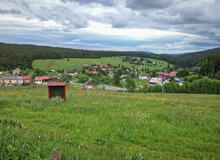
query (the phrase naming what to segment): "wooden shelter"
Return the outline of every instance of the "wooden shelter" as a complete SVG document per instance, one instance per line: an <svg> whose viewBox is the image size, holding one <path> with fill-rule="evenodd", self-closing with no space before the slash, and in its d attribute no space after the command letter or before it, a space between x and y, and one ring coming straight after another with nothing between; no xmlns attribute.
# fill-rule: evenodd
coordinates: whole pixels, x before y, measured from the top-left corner
<svg viewBox="0 0 220 160"><path fill-rule="evenodd" d="M48 89L48 98L51 99L53 97L59 97L65 100L66 102L66 86L65 82L49 82L47 83Z"/></svg>

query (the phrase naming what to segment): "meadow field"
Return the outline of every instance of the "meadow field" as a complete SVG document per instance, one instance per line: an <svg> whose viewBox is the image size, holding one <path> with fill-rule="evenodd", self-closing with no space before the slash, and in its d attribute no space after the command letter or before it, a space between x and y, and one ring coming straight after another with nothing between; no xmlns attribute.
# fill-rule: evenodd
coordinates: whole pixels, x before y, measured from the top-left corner
<svg viewBox="0 0 220 160"><path fill-rule="evenodd" d="M119 64L124 66L127 67L135 66L137 68L139 67L136 65L131 64L127 62L123 62L121 58L122 57L103 57L99 58L70 58L68 62L67 59L50 59L34 60L32 64L32 67L35 69L47 69L45 70L57 69L62 70L60 69L74 70L72 69L82 70L82 65L85 64L89 64L87 65L98 63L96 64L104 63L105 65L110 64L114 66L116 66ZM148 59L157 63L157 65L156 66L149 64L147 64L146 68L149 68L149 70L160 70L166 68L168 64L167 62L159 60L148 58ZM170 67L172 66L174 65L170 65Z"/></svg>
<svg viewBox="0 0 220 160"><path fill-rule="evenodd" d="M87 90L82 90L76 86L70 86L67 90L67 100L65 104L62 100L55 99L48 102L47 95L47 87L41 87L21 86L19 87L0 87L0 159L8 160L9 159L42 159L46 160L53 159L91 159L103 159L108 160L119 159L142 160L149 159L174 160L190 160L194 159L205 160L215 160L220 159L220 95L170 94L160 94L124 93L107 91L95 89Z"/></svg>

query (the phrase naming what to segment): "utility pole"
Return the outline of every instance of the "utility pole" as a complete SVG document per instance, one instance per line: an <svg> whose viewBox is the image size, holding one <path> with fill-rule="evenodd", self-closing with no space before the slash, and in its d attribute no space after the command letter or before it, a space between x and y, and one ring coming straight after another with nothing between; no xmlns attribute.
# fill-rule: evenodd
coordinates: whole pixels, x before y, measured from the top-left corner
<svg viewBox="0 0 220 160"><path fill-rule="evenodd" d="M124 83L125 79L122 80L123 88L123 94L124 92Z"/></svg>
<svg viewBox="0 0 220 160"><path fill-rule="evenodd" d="M163 77L162 79L162 93L164 93L164 89L163 82Z"/></svg>

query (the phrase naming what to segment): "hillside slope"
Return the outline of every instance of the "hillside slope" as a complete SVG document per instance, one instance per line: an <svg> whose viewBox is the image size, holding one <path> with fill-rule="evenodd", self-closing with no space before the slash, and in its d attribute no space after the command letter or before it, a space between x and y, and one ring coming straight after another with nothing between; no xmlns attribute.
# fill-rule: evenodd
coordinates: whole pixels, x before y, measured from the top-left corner
<svg viewBox="0 0 220 160"><path fill-rule="evenodd" d="M182 66L192 66L197 65L201 61L209 56L214 54L216 55L220 55L220 48L214 48L216 49L211 49L197 52L187 53L175 56L176 57L180 59L181 59Z"/></svg>
<svg viewBox="0 0 220 160"><path fill-rule="evenodd" d="M36 59L52 59L73 58L97 58L102 57L121 56L130 56L145 57L147 53L139 52L129 52L107 51L99 51L83 50L73 49L63 48L51 47L43 46L12 44L0 43L0 70L5 70L15 68L19 66L21 68L31 68L32 66L32 61Z"/></svg>
<svg viewBox="0 0 220 160"><path fill-rule="evenodd" d="M84 50L64 48L53 47L43 46L30 45L20 44L14 44L0 43L0 70L9 70L18 67L22 69L27 68L32 68L32 62L37 59L52 59L75 58L98 58L103 57L122 56L145 57L152 58L165 61L172 64L179 66L185 67L189 67L197 65L201 61L209 55L214 54L220 55L220 48L212 49L204 51L191 53L187 53L175 56L173 56L166 54L155 54L150 52L128 51L102 51Z"/></svg>

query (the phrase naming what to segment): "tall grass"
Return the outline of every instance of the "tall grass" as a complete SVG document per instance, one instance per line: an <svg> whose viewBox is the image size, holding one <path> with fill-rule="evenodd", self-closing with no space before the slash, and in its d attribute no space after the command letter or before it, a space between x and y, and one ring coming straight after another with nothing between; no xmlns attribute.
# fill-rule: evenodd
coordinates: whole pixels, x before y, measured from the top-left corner
<svg viewBox="0 0 220 160"><path fill-rule="evenodd" d="M81 159L186 159L219 159L220 149L220 96L216 95L197 95L167 94L158 94L122 93L98 90L97 89L84 91L77 87L70 87L67 91L67 103L57 100L47 101L47 87L42 87L32 88L27 86L25 87L0 87L0 159Z"/></svg>

